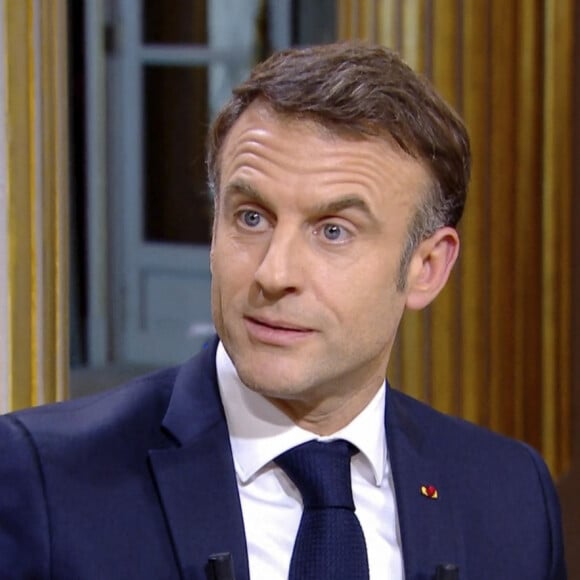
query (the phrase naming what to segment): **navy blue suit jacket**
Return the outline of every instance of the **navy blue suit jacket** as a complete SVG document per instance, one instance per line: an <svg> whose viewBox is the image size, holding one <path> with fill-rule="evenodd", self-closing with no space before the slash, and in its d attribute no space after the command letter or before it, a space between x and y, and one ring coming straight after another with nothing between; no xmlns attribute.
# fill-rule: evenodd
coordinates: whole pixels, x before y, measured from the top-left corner
<svg viewBox="0 0 580 580"><path fill-rule="evenodd" d="M248 580L248 566L242 517L226 423L216 383L215 342L180 368L166 370L95 396L0 416L0 579L105 580L126 579L206 579L207 556L225 550L233 555L237 580ZM565 578L558 500L545 465L530 447L442 414L394 390L388 389L385 420L399 516L406 580L431 580L438 563L451 562L459 566L461 580L560 580ZM420 494L423 484L437 487L437 500Z"/></svg>

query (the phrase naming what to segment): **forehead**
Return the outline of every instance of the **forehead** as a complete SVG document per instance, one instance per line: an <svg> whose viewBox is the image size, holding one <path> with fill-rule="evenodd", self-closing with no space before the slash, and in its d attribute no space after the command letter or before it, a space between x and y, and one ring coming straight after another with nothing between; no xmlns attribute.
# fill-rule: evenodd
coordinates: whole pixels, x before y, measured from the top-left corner
<svg viewBox="0 0 580 580"><path fill-rule="evenodd" d="M394 149L398 146L393 142L391 146L389 135L377 137L358 135L354 131L343 130L338 126L332 128L314 117L306 114L294 115L276 111L269 105L259 98L247 108L234 123L225 138L222 147L222 157L224 152L230 152L242 141L256 137L267 137L267 134L284 133L288 138L296 133L302 134L303 139L324 141L328 144L344 143L348 144L374 141Z"/></svg>
<svg viewBox="0 0 580 580"><path fill-rule="evenodd" d="M387 136L360 136L334 131L309 118L296 118L274 112L270 107L258 101L252 104L235 123L225 139L220 161L220 189L233 177L262 175L299 182L318 181L322 184L344 182L346 186L349 181L373 188L381 187L392 192L400 190L405 192L405 197L415 199L424 192L431 180L423 164L403 151Z"/></svg>

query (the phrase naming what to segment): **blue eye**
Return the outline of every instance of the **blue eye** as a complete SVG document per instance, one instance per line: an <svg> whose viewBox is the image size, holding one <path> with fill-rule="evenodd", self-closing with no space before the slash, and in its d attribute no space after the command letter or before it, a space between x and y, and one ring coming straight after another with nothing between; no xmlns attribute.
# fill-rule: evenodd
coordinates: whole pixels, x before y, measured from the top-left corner
<svg viewBox="0 0 580 580"><path fill-rule="evenodd" d="M341 239L343 235L343 228L335 224L325 224L323 227L323 233L326 239L330 241L336 241Z"/></svg>
<svg viewBox="0 0 580 580"><path fill-rule="evenodd" d="M257 211L251 210L247 210L242 213L241 217L244 224L250 228L254 228L260 225L261 219L261 215Z"/></svg>

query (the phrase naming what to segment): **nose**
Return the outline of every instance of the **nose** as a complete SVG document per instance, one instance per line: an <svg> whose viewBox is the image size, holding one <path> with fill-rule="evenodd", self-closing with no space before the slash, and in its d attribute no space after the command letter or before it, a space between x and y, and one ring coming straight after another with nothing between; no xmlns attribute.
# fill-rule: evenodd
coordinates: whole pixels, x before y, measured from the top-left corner
<svg viewBox="0 0 580 580"><path fill-rule="evenodd" d="M293 232L288 229L276 228L269 239L260 263L255 273L255 280L266 297L279 297L286 294L299 292L302 284L304 250L301 246L299 233Z"/></svg>

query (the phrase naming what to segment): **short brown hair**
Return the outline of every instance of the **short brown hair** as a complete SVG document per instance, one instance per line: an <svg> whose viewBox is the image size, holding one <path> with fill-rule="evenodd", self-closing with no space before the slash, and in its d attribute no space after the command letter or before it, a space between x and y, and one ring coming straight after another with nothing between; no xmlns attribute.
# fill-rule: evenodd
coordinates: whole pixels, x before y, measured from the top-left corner
<svg viewBox="0 0 580 580"><path fill-rule="evenodd" d="M220 153L225 139L232 126L253 101L261 99L276 112L294 119L309 119L332 131L357 137L382 136L396 143L400 149L423 163L432 176L433 184L417 211L410 226L408 243L402 261L407 261L416 245L441 226L456 226L463 212L470 173L470 150L467 132L460 118L427 81L406 65L396 53L384 47L348 42L285 50L277 53L255 67L247 80L238 86L211 126L207 143L207 157L209 184L215 196L219 189Z"/></svg>

